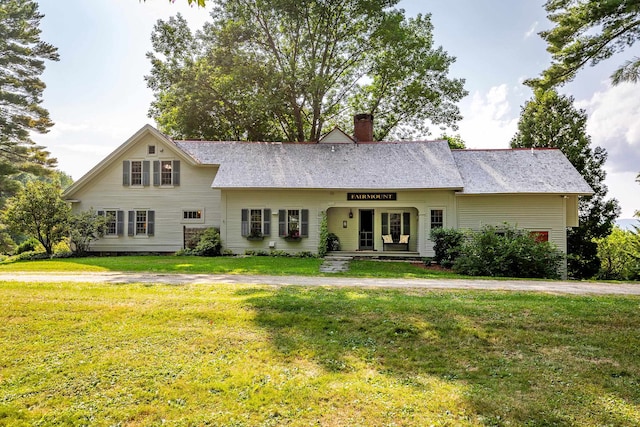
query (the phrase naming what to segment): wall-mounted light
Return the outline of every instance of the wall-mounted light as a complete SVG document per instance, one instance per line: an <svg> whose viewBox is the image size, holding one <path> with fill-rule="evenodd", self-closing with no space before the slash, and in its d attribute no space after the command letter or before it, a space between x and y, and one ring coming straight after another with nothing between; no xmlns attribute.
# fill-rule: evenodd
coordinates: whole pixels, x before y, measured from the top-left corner
<svg viewBox="0 0 640 427"><path fill-rule="evenodd" d="M343 222L343 228L347 228L347 222L345 219Z"/></svg>
<svg viewBox="0 0 640 427"><path fill-rule="evenodd" d="M351 209L350 208L349 214L349 218L352 219L353 217L353 213Z"/></svg>

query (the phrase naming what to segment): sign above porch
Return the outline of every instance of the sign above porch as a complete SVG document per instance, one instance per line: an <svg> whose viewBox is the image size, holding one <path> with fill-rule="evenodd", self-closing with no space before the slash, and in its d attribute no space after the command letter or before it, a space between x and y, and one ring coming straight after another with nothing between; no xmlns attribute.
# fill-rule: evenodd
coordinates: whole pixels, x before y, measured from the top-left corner
<svg viewBox="0 0 640 427"><path fill-rule="evenodd" d="M397 200L397 193L389 192L388 193L382 192L377 192L373 193L347 193L347 201L390 201Z"/></svg>

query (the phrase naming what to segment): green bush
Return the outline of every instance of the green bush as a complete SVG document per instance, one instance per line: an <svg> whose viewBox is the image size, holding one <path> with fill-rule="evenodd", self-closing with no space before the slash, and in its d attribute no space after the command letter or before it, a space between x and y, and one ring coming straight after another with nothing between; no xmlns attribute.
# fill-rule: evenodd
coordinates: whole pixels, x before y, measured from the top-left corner
<svg viewBox="0 0 640 427"><path fill-rule="evenodd" d="M522 230L507 225L500 227L486 226L479 232L469 234L469 238L463 241L460 255L454 263L454 269L457 273L475 276L538 278L560 278L560 268L564 255L551 242L537 242L533 236L526 230Z"/></svg>
<svg viewBox="0 0 640 427"><path fill-rule="evenodd" d="M195 247L178 250L175 254L177 256L186 256L190 255L201 256L207 256L212 257L221 255L222 245L218 228L207 228L200 236L198 242Z"/></svg>
<svg viewBox="0 0 640 427"><path fill-rule="evenodd" d="M434 244L434 248L435 254L434 261L446 268L451 268L456 260L459 256L464 239L464 232L455 229L439 228L431 229L430 237Z"/></svg>
<svg viewBox="0 0 640 427"><path fill-rule="evenodd" d="M631 231L621 229L616 227L608 237L593 240L597 245L598 258L600 259L601 265L597 278L605 280L640 280L640 235Z"/></svg>
<svg viewBox="0 0 640 427"><path fill-rule="evenodd" d="M336 234L332 233L329 233L327 238L327 242L326 247L327 251L339 251L340 249L340 242L339 238Z"/></svg>
<svg viewBox="0 0 640 427"><path fill-rule="evenodd" d="M44 249L40 242L35 238L31 237L18 245L15 250L15 254L18 255L27 252L44 252Z"/></svg>
<svg viewBox="0 0 640 427"><path fill-rule="evenodd" d="M318 250L318 256L324 257L329 249L329 239L328 224L328 220L326 211L323 211L322 214L320 230L320 236Z"/></svg>

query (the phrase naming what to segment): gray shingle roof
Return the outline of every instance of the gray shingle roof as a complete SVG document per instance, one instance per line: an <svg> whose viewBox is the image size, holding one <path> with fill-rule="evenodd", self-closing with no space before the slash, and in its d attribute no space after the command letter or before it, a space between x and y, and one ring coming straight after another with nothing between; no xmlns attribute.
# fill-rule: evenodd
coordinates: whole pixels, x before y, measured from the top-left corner
<svg viewBox="0 0 640 427"><path fill-rule="evenodd" d="M177 141L176 145L203 164L216 164L220 166L212 185L215 188L257 188L346 189L462 189L462 180L446 141L381 143L361 144L314 144Z"/></svg>
<svg viewBox="0 0 640 427"><path fill-rule="evenodd" d="M556 194L592 194L593 191L580 174L567 159L560 150L552 149L531 150L527 149L516 149L514 150L453 150L453 156L463 180L465 194L549 193Z"/></svg>
<svg viewBox="0 0 640 427"><path fill-rule="evenodd" d="M339 144L239 142L176 141L177 146L201 164L220 165L211 187L218 188L289 188L312 189L453 189L466 194L508 194L521 193L592 194L592 190L563 154L556 149L474 150L450 150L446 141Z"/></svg>

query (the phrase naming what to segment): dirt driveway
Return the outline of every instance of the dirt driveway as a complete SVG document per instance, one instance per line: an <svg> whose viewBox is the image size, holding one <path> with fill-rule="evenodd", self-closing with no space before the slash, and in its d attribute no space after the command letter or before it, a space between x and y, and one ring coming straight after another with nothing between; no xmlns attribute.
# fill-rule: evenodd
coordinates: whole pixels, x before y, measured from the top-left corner
<svg viewBox="0 0 640 427"><path fill-rule="evenodd" d="M33 283L42 282L75 282L120 284L133 283L164 284L180 285L189 284L247 284L281 286L306 286L390 288L455 289L500 290L565 294L603 294L640 295L640 283L604 283L577 281L543 281L509 280L451 279L389 279L367 278L312 277L300 276L265 276L218 274L161 274L109 272L105 273L48 273L0 273L0 281L17 281Z"/></svg>

